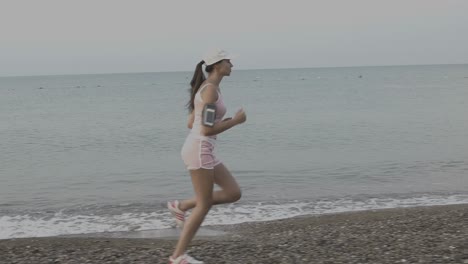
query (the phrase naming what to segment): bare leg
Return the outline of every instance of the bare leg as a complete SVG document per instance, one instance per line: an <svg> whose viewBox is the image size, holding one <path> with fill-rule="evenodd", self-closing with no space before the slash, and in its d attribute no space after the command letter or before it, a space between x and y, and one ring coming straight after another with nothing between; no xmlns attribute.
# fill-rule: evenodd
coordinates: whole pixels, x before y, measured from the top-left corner
<svg viewBox="0 0 468 264"><path fill-rule="evenodd" d="M213 197L214 169L199 169L190 171L193 186L195 193L196 206L195 207L187 221L186 221L172 257L176 258L184 253L188 245L193 238L213 203Z"/></svg>
<svg viewBox="0 0 468 264"><path fill-rule="evenodd" d="M235 202L241 198L241 191L235 179L231 174L227 168L221 163L214 167L214 182L223 189L218 191L213 192L213 205ZM179 210L186 211L191 209L196 206L196 197L190 198L192 199L184 200L179 202Z"/></svg>

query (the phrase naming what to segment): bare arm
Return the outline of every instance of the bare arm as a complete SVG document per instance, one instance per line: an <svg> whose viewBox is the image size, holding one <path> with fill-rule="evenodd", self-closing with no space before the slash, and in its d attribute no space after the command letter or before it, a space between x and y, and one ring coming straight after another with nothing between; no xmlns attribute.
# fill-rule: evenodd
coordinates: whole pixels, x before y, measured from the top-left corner
<svg viewBox="0 0 468 264"><path fill-rule="evenodd" d="M237 125L244 123L246 120L246 115L244 110L240 108L233 118L229 118L217 123L212 127L205 127L205 125L202 129L202 133L206 136L210 136L219 134Z"/></svg>
<svg viewBox="0 0 468 264"><path fill-rule="evenodd" d="M194 120L194 111L192 111L189 116L187 126L189 129L192 129Z"/></svg>
<svg viewBox="0 0 468 264"><path fill-rule="evenodd" d="M217 123L211 127L203 125L201 131L202 135L209 136L216 135L221 133L233 127L246 121L246 116L244 110L240 109L232 119L228 118L222 121ZM202 100L206 103L214 103L217 101L218 97L217 87L213 85L209 85L201 92Z"/></svg>

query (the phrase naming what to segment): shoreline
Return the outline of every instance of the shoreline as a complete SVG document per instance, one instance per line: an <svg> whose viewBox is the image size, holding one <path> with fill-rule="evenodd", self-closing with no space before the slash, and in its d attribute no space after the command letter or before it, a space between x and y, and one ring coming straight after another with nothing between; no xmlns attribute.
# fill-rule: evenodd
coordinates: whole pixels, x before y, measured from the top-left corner
<svg viewBox="0 0 468 264"><path fill-rule="evenodd" d="M208 263L468 263L468 204L370 210L319 215L310 215L270 221L203 227L204 229L219 232L214 235L203 236L202 231L191 244L189 250L193 256ZM21 238L0 240L0 263L165 263L172 251L178 237L166 238L129 238L78 236L57 237Z"/></svg>

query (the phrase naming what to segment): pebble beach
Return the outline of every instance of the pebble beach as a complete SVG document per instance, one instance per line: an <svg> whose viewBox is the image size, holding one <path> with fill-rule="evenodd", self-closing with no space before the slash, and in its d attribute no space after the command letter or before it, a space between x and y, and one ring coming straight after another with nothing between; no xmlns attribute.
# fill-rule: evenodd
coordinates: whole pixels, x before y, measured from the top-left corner
<svg viewBox="0 0 468 264"><path fill-rule="evenodd" d="M287 264L298 263L426 263L468 263L468 204L454 205L389 209L320 215L304 216L280 220L223 226L211 226L210 229L223 231L223 235L212 237L197 237L190 245L189 254L207 263L283 263ZM167 263L176 242L176 238L119 238L97 237L45 237L41 238L24 238L0 240L0 264L83 263L127 263L150 264Z"/></svg>

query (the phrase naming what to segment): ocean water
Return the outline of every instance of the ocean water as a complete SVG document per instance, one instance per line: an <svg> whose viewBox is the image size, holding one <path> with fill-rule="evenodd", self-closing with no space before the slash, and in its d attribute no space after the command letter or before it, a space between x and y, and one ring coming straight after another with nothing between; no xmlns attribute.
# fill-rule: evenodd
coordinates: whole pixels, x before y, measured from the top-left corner
<svg viewBox="0 0 468 264"><path fill-rule="evenodd" d="M434 65L430 66L405 66L256 70L236 70L223 81L221 89L231 117L239 107L245 107L248 122L218 135L217 154L237 179L243 190L243 198L235 204L214 207L203 225L228 224L285 218L299 215L426 205L468 203L468 65ZM188 85L192 72L152 73L14 77L0 77L0 239L10 238L172 228L174 222L165 208L166 200L193 196L190 178L180 158L180 150L188 131L186 127L187 113L184 106L188 98Z"/></svg>

